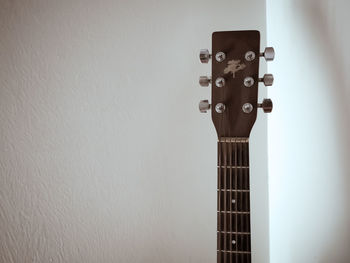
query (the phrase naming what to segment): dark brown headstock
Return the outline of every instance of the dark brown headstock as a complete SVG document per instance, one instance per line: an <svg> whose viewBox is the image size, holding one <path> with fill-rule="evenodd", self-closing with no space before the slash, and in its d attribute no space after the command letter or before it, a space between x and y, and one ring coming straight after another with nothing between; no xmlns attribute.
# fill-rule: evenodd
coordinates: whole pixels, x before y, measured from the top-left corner
<svg viewBox="0 0 350 263"><path fill-rule="evenodd" d="M265 112L272 111L272 104L271 100L265 100L262 104L258 104L258 85L260 80L267 85L272 85L273 77L271 74L265 74L264 78L259 78L259 57L264 56L266 60L272 60L274 56L273 48L267 48L264 53L260 53L260 35L259 31L226 31L222 32L214 32L212 35L212 55L207 51L201 50L200 58L203 63L207 63L211 57L212 65L212 78L200 77L200 84L204 87L211 82L212 86L212 120L217 131L218 137L248 137L257 117L257 107L263 107ZM201 112L210 107L208 101L202 101L200 105Z"/></svg>

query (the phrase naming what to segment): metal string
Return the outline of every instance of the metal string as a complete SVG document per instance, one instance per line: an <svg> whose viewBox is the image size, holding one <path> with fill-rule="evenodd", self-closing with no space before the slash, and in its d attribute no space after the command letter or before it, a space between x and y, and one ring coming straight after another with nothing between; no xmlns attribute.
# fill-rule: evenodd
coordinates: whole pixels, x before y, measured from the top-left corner
<svg viewBox="0 0 350 263"><path fill-rule="evenodd" d="M231 252L233 247L232 238L232 204L233 206L232 199L232 165L233 167L232 160L232 142L230 142L229 145L229 164L230 168L229 179L229 188L230 188L228 204L229 204L229 209L230 213L229 214L230 220L229 227L228 231L230 231L229 237L230 245L230 250ZM230 254L230 263L232 262L232 253L228 253Z"/></svg>
<svg viewBox="0 0 350 263"><path fill-rule="evenodd" d="M237 260L238 255L237 251L238 246L237 241L238 224L237 211L237 191L238 187L237 182L238 184L238 180L237 175L238 177L237 168L237 162L238 164L237 157L237 143L235 143L235 178L235 190L234 194L236 202L235 207L235 238L236 242L235 247L236 252L235 255L235 261L238 262Z"/></svg>
<svg viewBox="0 0 350 263"><path fill-rule="evenodd" d="M239 171L239 175L241 179L241 182L244 182L244 177L242 181L242 176L243 156L243 145L241 141L238 141L239 149L238 166ZM239 232L243 232L243 227L244 225L242 223L243 222L242 217L243 219L245 215L244 214L240 214L241 221L241 230L240 228ZM243 262L243 258L244 256L242 253L240 256L240 262ZM242 195L243 195L243 192L239 193ZM241 242L241 240L241 235L240 237L239 237ZM237 237L238 239L238 234ZM242 201L241 199L240 201ZM240 245L241 243L240 241ZM242 248L241 249L242 251Z"/></svg>
<svg viewBox="0 0 350 263"><path fill-rule="evenodd" d="M247 143L245 143L244 164L245 166L249 167L249 144ZM250 192L248 192L246 198L246 207L249 212L250 210ZM249 184L249 169L245 169L245 175L247 183L248 189L250 189ZM250 251L250 236L252 235L248 234L246 239L247 243L247 251ZM248 232L250 232L250 213L248 216L247 222L247 226L249 230ZM251 254L247 254L247 262L251 262L250 261Z"/></svg>
<svg viewBox="0 0 350 263"><path fill-rule="evenodd" d="M242 140L241 144L242 150L241 168L241 173L244 178L243 181L246 182L245 170L246 169L242 167L245 166L245 144ZM245 208L245 203L243 199L245 194L245 193L242 192L242 207L244 211L248 211ZM249 218L249 214L244 216L248 217L245 219L247 224L247 218ZM244 237L244 236L242 235L241 240L242 242ZM243 247L243 242L242 243L242 249ZM247 257L249 256L247 255L246 255ZM245 226L247 225L246 223ZM242 258L243 260L243 255ZM242 229L243 231L243 228Z"/></svg>
<svg viewBox="0 0 350 263"><path fill-rule="evenodd" d="M224 182L224 212L224 231L227 231L227 191L227 144L228 143L224 142ZM224 234L224 263L226 263L227 255L226 250L227 252L227 236L228 235Z"/></svg>
<svg viewBox="0 0 350 263"><path fill-rule="evenodd" d="M218 211L217 221L218 219L217 225L218 231L219 231L217 243L218 257L217 255L218 261L218 263L221 263L221 221L221 143L219 139L218 144L218 205L217 203L219 213Z"/></svg>

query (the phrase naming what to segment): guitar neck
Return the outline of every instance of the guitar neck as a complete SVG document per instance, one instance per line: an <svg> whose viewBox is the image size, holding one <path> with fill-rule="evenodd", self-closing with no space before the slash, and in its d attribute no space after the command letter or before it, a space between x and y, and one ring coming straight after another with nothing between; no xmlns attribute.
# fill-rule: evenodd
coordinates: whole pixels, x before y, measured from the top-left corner
<svg viewBox="0 0 350 263"><path fill-rule="evenodd" d="M273 106L271 99L265 99L258 104L258 96L259 82L263 82L265 86L272 86L274 78L272 74L264 74L262 78L259 71L260 57L264 57L267 62L274 59L275 53L273 47L266 47L264 51L260 53L260 32L256 30L247 30L243 31L217 31L212 33L212 53L207 49L201 49L199 57L202 63L208 63L211 59L211 76L201 76L198 83L204 87L211 85L211 105L207 99L199 102L199 110L204 113L210 110L213 123L219 139L218 144L218 170L217 237L217 263L251 263L251 257L250 204L249 165L249 136L256 120L258 108L262 108L265 113L271 113Z"/></svg>
<svg viewBox="0 0 350 263"><path fill-rule="evenodd" d="M250 220L249 161L249 147L248 138L226 137L220 137L218 143L218 192L217 215L218 219L217 230L217 263L242 263L251 262L251 243Z"/></svg>

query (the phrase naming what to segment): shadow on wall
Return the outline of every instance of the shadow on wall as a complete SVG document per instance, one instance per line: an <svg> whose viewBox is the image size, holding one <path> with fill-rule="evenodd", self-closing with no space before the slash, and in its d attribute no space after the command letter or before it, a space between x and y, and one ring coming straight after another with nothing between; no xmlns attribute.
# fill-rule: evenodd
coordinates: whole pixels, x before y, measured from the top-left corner
<svg viewBox="0 0 350 263"><path fill-rule="evenodd" d="M350 207L349 203L350 197L350 128L350 76L349 72L350 68L350 55L347 44L350 42L350 32L347 27L350 21L348 12L350 5L347 1L337 0L332 1L326 0L299 0L294 3L296 8L307 22L306 25L311 27L309 29L318 41L318 47L323 55L323 61L326 68L325 72L329 73L328 77L331 81L330 87L332 96L329 99L334 107L333 112L335 112L334 121L336 138L329 138L335 140L339 154L343 158L339 161L341 173L333 174L342 178L336 178L341 181L343 189L338 189L341 195L343 207L342 215L343 215L341 227L346 226L346 229L339 229L339 226L334 226L337 234L342 233L341 237L335 235L331 237L331 242L335 246L325 246L321 262L327 263L334 262L349 262L350 252L346 251L348 257L344 258L344 251L340 251L339 257L337 253L339 242L346 240L347 246L350 242L350 230L349 226L350 218Z"/></svg>

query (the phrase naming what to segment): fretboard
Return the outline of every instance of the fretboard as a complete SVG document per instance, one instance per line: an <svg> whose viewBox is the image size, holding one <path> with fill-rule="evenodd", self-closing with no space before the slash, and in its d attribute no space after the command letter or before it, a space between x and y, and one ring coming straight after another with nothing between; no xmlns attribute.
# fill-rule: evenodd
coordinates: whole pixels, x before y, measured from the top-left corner
<svg viewBox="0 0 350 263"><path fill-rule="evenodd" d="M220 138L218 142L218 177L217 230L217 263L251 263L251 244L250 221L250 203L249 180L249 149L248 138Z"/></svg>

